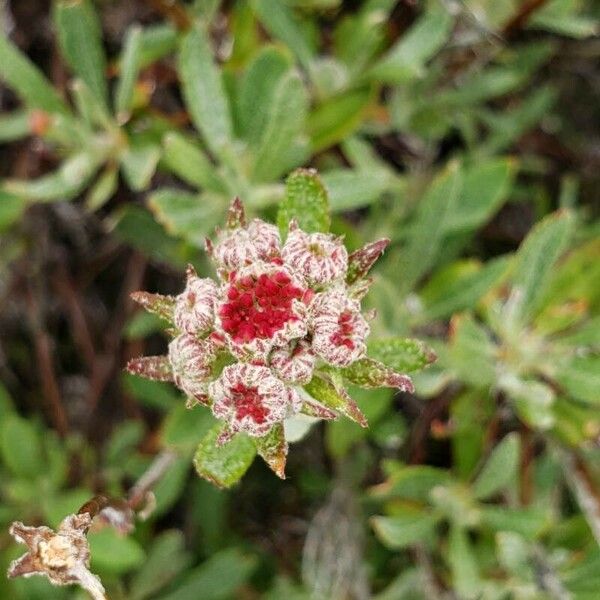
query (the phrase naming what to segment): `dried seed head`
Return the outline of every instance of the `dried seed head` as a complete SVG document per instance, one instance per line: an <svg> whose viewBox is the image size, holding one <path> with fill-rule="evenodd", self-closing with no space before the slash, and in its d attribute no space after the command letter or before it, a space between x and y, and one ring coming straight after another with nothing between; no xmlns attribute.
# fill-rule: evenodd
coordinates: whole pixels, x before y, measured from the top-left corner
<svg viewBox="0 0 600 600"><path fill-rule="evenodd" d="M98 577L89 571L90 551L86 534L93 518L87 513L66 516L56 532L46 526L34 527L27 526L20 522L13 522L9 531L16 541L28 545L28 552L11 563L8 572L9 577L40 575L47 577L54 585L78 584L89 592L95 600L105 600L105 591Z"/></svg>

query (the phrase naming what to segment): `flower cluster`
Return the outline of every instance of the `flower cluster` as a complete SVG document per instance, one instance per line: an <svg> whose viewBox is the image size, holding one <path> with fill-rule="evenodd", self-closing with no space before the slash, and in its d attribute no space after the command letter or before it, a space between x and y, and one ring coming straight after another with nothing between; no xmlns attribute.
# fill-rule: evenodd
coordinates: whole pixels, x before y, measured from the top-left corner
<svg viewBox="0 0 600 600"><path fill-rule="evenodd" d="M357 407L339 386L344 372L360 361L370 386L389 385L411 390L411 380L366 357L366 340L370 330L367 318L361 312L360 302L369 287L368 271L387 246L388 239L367 245L349 256L341 238L325 233L307 233L291 221L284 243L276 226L257 219L247 222L241 202L237 198L230 207L226 230L218 231L216 241L207 240L206 249L216 268L218 280L200 278L192 267L188 268L186 289L176 297L137 292L132 297L147 309L167 319L173 327L174 337L170 343L167 357L145 357L129 361L128 371L155 379L173 381L190 399L189 405L198 404L209 406L216 417L227 424L219 440L222 444L239 431L257 439L265 437L278 425L300 412L324 418L335 418L339 412L366 423ZM313 394L311 390L325 390L325 394Z"/></svg>

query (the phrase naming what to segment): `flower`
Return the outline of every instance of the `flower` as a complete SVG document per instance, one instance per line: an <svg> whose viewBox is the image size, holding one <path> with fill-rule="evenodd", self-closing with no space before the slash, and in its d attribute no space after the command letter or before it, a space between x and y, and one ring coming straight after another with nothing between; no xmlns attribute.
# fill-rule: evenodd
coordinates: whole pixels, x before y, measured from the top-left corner
<svg viewBox="0 0 600 600"><path fill-rule="evenodd" d="M303 337L307 331L307 309L303 301L307 291L301 280L285 267L259 263L230 273L229 284L224 285L216 310L217 324L227 340L230 350L235 356L264 360L273 346L281 346L293 339Z"/></svg>
<svg viewBox="0 0 600 600"><path fill-rule="evenodd" d="M191 398L202 404L207 404L208 399L206 395L207 383L212 371L212 364L216 356L217 346L211 339L200 340L190 334L185 333L174 338L169 345L168 355L171 366L174 383Z"/></svg>
<svg viewBox="0 0 600 600"><path fill-rule="evenodd" d="M20 522L13 522L9 531L16 541L28 546L28 552L11 563L8 572L9 577L40 575L47 577L54 585L78 584L89 592L95 600L105 600L105 591L99 578L89 571L90 551L86 535L93 518L87 513L75 515L69 515L62 521L56 533L46 526L35 527L27 526Z"/></svg>
<svg viewBox="0 0 600 600"><path fill-rule="evenodd" d="M214 308L217 292L217 287L214 281L210 279L197 277L192 267L188 267L188 274L186 288L176 299L174 310L174 323L180 331L192 334L201 334L209 330L214 322Z"/></svg>
<svg viewBox="0 0 600 600"><path fill-rule="evenodd" d="M253 219L248 225L221 232L219 241L210 251L213 259L218 266L229 271L249 265L261 260L268 262L278 258L280 253L280 238L278 228L259 219Z"/></svg>
<svg viewBox="0 0 600 600"><path fill-rule="evenodd" d="M319 233L307 234L296 226L292 225L287 239L281 253L283 261L303 276L310 284L323 285L341 279L345 276L348 266L348 255L341 239L329 234Z"/></svg>
<svg viewBox="0 0 600 600"><path fill-rule="evenodd" d="M360 303L348 297L344 289L339 288L317 294L311 306L311 326L313 334L312 345L313 351L329 364L342 367L347 366L364 356L366 352L366 338L369 334L370 328L360 311Z"/></svg>
<svg viewBox="0 0 600 600"><path fill-rule="evenodd" d="M272 353L270 357L270 365L276 375L286 382L296 384L303 384L307 383L311 380L315 366L316 358L307 341L302 340L297 342L292 342L288 346L276 349Z"/></svg>
<svg viewBox="0 0 600 600"><path fill-rule="evenodd" d="M286 386L281 380L274 376L268 367L238 363L224 367L219 378L209 385L208 392L213 401L212 410L215 416L226 421L233 432L243 431L254 437L264 436L274 425L299 412L302 405L302 400L296 391Z"/></svg>

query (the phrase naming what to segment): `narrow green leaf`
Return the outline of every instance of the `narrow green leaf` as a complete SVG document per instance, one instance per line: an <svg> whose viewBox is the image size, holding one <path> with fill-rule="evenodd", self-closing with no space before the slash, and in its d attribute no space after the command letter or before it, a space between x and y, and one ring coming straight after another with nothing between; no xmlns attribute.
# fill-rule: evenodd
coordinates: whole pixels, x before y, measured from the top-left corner
<svg viewBox="0 0 600 600"><path fill-rule="evenodd" d="M142 27L134 25L127 32L123 49L119 64L119 77L115 93L115 101L114 101L116 117L119 123L124 123L129 119L131 112L135 86L140 66L140 58L142 47Z"/></svg>
<svg viewBox="0 0 600 600"><path fill-rule="evenodd" d="M556 376L557 380L564 388L568 395L583 402L595 405L600 406L600 356L596 355L588 356L577 356L572 359L566 364L562 365Z"/></svg>
<svg viewBox="0 0 600 600"><path fill-rule="evenodd" d="M423 75L425 65L440 49L449 37L453 23L453 17L444 9L428 12L418 20L410 29L369 72L370 77L386 83L405 83Z"/></svg>
<svg viewBox="0 0 600 600"><path fill-rule="evenodd" d="M517 253L515 271L513 277L513 284L520 294L519 303L514 316L518 319L525 320L535 312L539 301L545 293L550 280L553 268L556 262L566 248L574 226L574 219L569 211L563 210L550 215L537 224L528 235Z"/></svg>
<svg viewBox="0 0 600 600"><path fill-rule="evenodd" d="M158 24L145 27L142 31L142 41L139 59L139 68L144 68L154 63L166 55L174 51L177 46L178 36L178 32L175 26L170 23L160 23Z"/></svg>
<svg viewBox="0 0 600 600"><path fill-rule="evenodd" d="M100 208L109 201L117 189L118 183L118 172L116 168L112 167L108 167L99 177L90 190L86 199L86 208L91 211L94 211Z"/></svg>
<svg viewBox="0 0 600 600"><path fill-rule="evenodd" d="M131 537L119 535L114 529L108 527L99 531L90 533L88 537L91 551L91 569L120 575L129 572L142 565L145 559L145 554L143 549L139 543Z"/></svg>
<svg viewBox="0 0 600 600"><path fill-rule="evenodd" d="M372 99L372 92L370 88L365 88L344 93L329 99L312 110L308 118L307 125L311 140L311 147L314 153L336 144L351 135L361 124L364 114Z"/></svg>
<svg viewBox="0 0 600 600"><path fill-rule="evenodd" d="M321 404L329 408L346 416L363 427L367 427L368 423L365 417L357 405L347 393L343 390L338 389L333 382L317 375L309 383L304 386L306 392Z"/></svg>
<svg viewBox="0 0 600 600"><path fill-rule="evenodd" d="M303 129L308 106L308 98L301 77L296 73L290 72L283 76L274 91L273 99L260 141L257 147L252 172L252 179L259 182L274 180L288 170L291 160L289 150L292 143Z"/></svg>
<svg viewBox="0 0 600 600"><path fill-rule="evenodd" d="M158 535L154 540L148 552L147 558L144 564L134 575L131 582L130 600L146 600L162 589L189 565L191 561L191 554L186 551L183 533L177 530L168 530Z"/></svg>
<svg viewBox="0 0 600 600"><path fill-rule="evenodd" d="M187 573L182 582L170 593L161 596L156 600L190 600L194 599L211 600L225 600L236 597L236 592L248 579L256 567L256 559L243 553L237 548L230 548L216 553L198 567Z"/></svg>
<svg viewBox="0 0 600 600"><path fill-rule="evenodd" d="M448 560L452 574L452 589L456 591L461 598L476 598L481 590L481 584L477 562L474 550L470 541L466 530L458 525L452 524L450 530L448 544Z"/></svg>
<svg viewBox="0 0 600 600"><path fill-rule="evenodd" d="M13 89L26 104L28 108L37 108L52 113L64 113L68 111L65 104L52 85L28 57L24 54L6 37L0 34L0 63L3 67L0 71L0 77L9 87Z"/></svg>
<svg viewBox="0 0 600 600"><path fill-rule="evenodd" d="M247 68L242 78L236 104L237 114L237 122L240 136L248 142L250 146L255 146L259 143L270 116L276 90L283 76L290 70L291 64L289 57L276 47L268 46L259 51Z"/></svg>
<svg viewBox="0 0 600 600"><path fill-rule="evenodd" d="M237 434L232 440L222 447L216 447L217 438L223 429L223 424L218 424L209 431L198 446L194 459L194 465L198 474L220 488L228 488L237 483L251 465L257 452L255 444L246 434Z"/></svg>
<svg viewBox="0 0 600 600"><path fill-rule="evenodd" d="M354 384L364 388L395 387L402 391L414 392L414 387L410 377L404 374L398 373L381 362L371 358L364 358L356 361L347 367L341 369L341 373L345 379Z"/></svg>
<svg viewBox="0 0 600 600"><path fill-rule="evenodd" d="M287 234L288 225L292 219L296 220L300 228L308 232L328 231L330 225L329 204L326 190L317 172L311 169L297 169L286 179L286 195L279 208L277 219L278 225L283 234Z"/></svg>
<svg viewBox="0 0 600 600"><path fill-rule="evenodd" d="M26 201L21 197L7 193L1 190L0 191L0 232L5 231L19 219L23 213L26 207Z"/></svg>
<svg viewBox="0 0 600 600"><path fill-rule="evenodd" d="M32 133L31 128L29 111L19 110L11 113L8 113L0 117L0 143L6 143L26 137Z"/></svg>
<svg viewBox="0 0 600 600"><path fill-rule="evenodd" d="M103 46L101 25L91 0L59 0L55 5L54 18L63 55L74 73L83 80L104 106L108 106L108 90L106 78L106 58Z"/></svg>
<svg viewBox="0 0 600 600"><path fill-rule="evenodd" d="M254 439L258 453L264 460L271 470L281 479L285 479L285 469L288 446L285 436L283 424L275 424L268 434L262 437Z"/></svg>
<svg viewBox="0 0 600 600"><path fill-rule="evenodd" d="M435 352L429 348L422 342L418 340L407 338L386 338L370 340L368 344L368 355L373 358L381 362L395 371L401 373L411 372L420 370L435 361L436 357Z"/></svg>
<svg viewBox="0 0 600 600"><path fill-rule="evenodd" d="M194 124L203 137L209 149L218 154L223 151L224 146L230 142L232 137L232 126L229 105L219 69L215 63L208 36L202 26L198 25L184 35L178 58L178 70L181 78L184 98Z"/></svg>
<svg viewBox="0 0 600 600"><path fill-rule="evenodd" d="M0 425L0 452L4 463L15 476L32 479L44 472L44 462L42 454L41 439L32 423L13 414L4 415L3 421Z"/></svg>
<svg viewBox="0 0 600 600"><path fill-rule="evenodd" d="M29 201L46 202L69 200L78 195L87 185L102 162L103 155L83 152L73 156L65 161L58 170L52 173L31 181L13 180L8 180L3 183L4 190L10 194L17 196Z"/></svg>
<svg viewBox="0 0 600 600"><path fill-rule="evenodd" d="M446 227L449 232L469 230L474 230L491 218L510 193L516 172L516 164L514 160L509 158L496 158L469 168L465 169L462 189L460 195L448 217Z"/></svg>
<svg viewBox="0 0 600 600"><path fill-rule="evenodd" d="M257 15L261 22L271 35L285 43L296 55L299 61L305 69L309 69L314 58L315 52L305 33L300 26L289 7L280 2L272 2L272 0L254 0L252 5Z"/></svg>
<svg viewBox="0 0 600 600"><path fill-rule="evenodd" d="M417 208L415 216L407 232L407 241L400 258L400 264L398 270L403 276L398 280L402 290L406 292L432 267L435 259L439 252L446 230L446 225L448 217L456 203L462 186L462 171L457 163L452 163L431 185L421 200Z"/></svg>
<svg viewBox="0 0 600 600"><path fill-rule="evenodd" d="M445 269L436 273L428 282L421 292L421 297L425 305L422 315L418 316L419 321L428 321L450 316L454 313L476 306L478 302L494 285L498 284L504 274L506 274L512 257L502 256L488 261L481 267L477 267L463 276L459 273L457 268L466 263L454 263Z"/></svg>
<svg viewBox="0 0 600 600"><path fill-rule="evenodd" d="M387 172L375 171L358 171L351 169L340 168L328 171L322 174L323 181L329 193L331 208L333 212L352 210L373 204L381 199L382 194L387 191L390 185L391 179Z"/></svg>
<svg viewBox="0 0 600 600"><path fill-rule="evenodd" d="M483 524L496 532L505 531L514 532L519 534L528 539L533 540L549 525L549 517L547 511L538 507L520 508L509 508L501 506L483 506L481 509L481 516Z"/></svg>
<svg viewBox="0 0 600 600"><path fill-rule="evenodd" d="M149 144L138 145L134 143L127 148L122 154L120 158L122 170L125 179L132 190L137 191L145 190L149 185L154 174L160 157L161 151L159 145Z"/></svg>
<svg viewBox="0 0 600 600"><path fill-rule="evenodd" d="M209 195L194 194L177 189L161 189L151 194L148 200L148 205L156 220L163 225L169 234L180 236L199 247L203 247L206 236L211 234L222 219L225 207L221 200Z"/></svg>
<svg viewBox="0 0 600 600"><path fill-rule="evenodd" d="M225 185L218 173L216 168L199 146L186 137L172 130L163 137L163 152L162 159L167 167L179 177L191 185L217 193L226 194L227 190Z"/></svg>
<svg viewBox="0 0 600 600"><path fill-rule="evenodd" d="M372 517L371 522L376 534L385 545L393 549L403 549L413 544L430 542L434 535L435 529L438 519L431 511L405 508L401 514L396 515L389 517Z"/></svg>
<svg viewBox="0 0 600 600"><path fill-rule="evenodd" d="M510 433L495 447L486 462L473 484L473 492L478 499L484 499L489 497L509 484L516 477L518 469L520 457L520 440L517 433Z"/></svg>

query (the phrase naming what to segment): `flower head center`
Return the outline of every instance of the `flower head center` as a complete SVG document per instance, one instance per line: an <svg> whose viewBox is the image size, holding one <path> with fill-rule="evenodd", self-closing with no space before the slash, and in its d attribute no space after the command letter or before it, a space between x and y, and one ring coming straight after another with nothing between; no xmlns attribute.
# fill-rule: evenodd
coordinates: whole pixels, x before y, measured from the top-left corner
<svg viewBox="0 0 600 600"><path fill-rule="evenodd" d="M294 300L301 299L303 295L303 290L295 286L288 274L283 271L276 271L269 274L264 273L257 276L250 275L239 278L233 276L226 291L227 300L221 307L219 313L224 331L230 335L236 343L247 343L257 338L269 339L289 321L297 319L292 309Z"/></svg>
<svg viewBox="0 0 600 600"><path fill-rule="evenodd" d="M269 409L264 406L261 401L261 397L256 387L251 387L247 386L242 383L239 383L230 389L236 412L236 418L240 420L248 416L257 424L263 424L269 413Z"/></svg>

